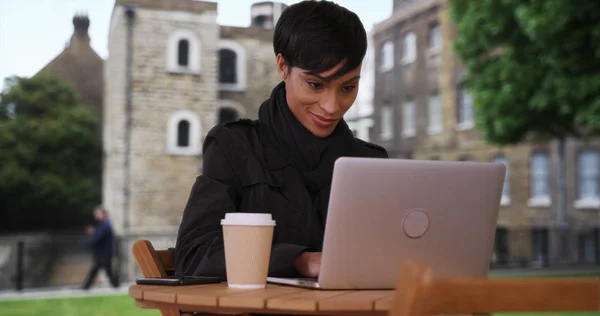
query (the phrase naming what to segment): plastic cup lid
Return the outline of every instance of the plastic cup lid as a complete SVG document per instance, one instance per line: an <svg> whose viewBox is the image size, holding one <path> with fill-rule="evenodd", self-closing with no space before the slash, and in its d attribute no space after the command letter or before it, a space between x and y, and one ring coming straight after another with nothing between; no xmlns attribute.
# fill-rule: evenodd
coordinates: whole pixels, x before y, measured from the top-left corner
<svg viewBox="0 0 600 316"><path fill-rule="evenodd" d="M229 225L252 226L275 226L275 222L272 218L272 215L268 213L225 213L225 218L221 220L221 225Z"/></svg>

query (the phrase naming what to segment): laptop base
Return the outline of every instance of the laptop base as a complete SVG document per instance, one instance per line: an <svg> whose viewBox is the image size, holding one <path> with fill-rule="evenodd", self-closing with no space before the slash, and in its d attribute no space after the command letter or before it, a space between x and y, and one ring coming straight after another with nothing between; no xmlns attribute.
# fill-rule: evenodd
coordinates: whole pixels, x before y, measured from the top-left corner
<svg viewBox="0 0 600 316"><path fill-rule="evenodd" d="M286 285L305 288L314 289L321 289L320 285L317 278L284 278L268 277L267 282L275 284Z"/></svg>

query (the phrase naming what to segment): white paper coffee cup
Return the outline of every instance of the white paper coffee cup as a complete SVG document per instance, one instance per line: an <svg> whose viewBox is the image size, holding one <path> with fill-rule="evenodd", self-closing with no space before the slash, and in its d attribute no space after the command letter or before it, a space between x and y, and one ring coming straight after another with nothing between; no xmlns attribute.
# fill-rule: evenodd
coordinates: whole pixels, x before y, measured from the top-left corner
<svg viewBox="0 0 600 316"><path fill-rule="evenodd" d="M275 222L272 218L271 214L261 213L227 213L222 221L226 267L227 280L229 288L239 288L250 289L263 288L266 286L273 234Z"/></svg>

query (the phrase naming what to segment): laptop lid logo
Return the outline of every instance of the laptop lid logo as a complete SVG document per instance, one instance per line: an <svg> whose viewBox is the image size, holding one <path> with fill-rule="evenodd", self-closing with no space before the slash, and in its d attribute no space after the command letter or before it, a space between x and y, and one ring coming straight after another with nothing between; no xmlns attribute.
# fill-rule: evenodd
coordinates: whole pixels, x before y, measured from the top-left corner
<svg viewBox="0 0 600 316"><path fill-rule="evenodd" d="M421 237L427 233L429 226L429 217L425 210L421 209L413 209L407 213L403 220L403 228L404 232L409 238L416 239Z"/></svg>

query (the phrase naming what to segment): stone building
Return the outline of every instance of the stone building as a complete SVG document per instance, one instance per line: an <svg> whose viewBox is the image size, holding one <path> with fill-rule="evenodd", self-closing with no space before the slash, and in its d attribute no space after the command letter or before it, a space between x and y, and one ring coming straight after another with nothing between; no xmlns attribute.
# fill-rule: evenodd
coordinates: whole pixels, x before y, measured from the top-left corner
<svg viewBox="0 0 600 316"><path fill-rule="evenodd" d="M104 65L104 148L105 152L103 202L110 211L115 228L119 234L127 236L129 241L143 238L152 240L158 248L173 247L180 220L194 181L201 172L203 139L207 132L217 123L235 120L242 117L256 118L258 108L279 80L272 45L273 28L285 5L274 2L254 3L251 8L252 23L248 28L217 25L217 4L213 2L186 0L161 1L157 0L116 0L111 19L108 44L109 55ZM123 254L129 256L131 244L123 244ZM134 264L129 259L129 269Z"/></svg>
<svg viewBox="0 0 600 316"><path fill-rule="evenodd" d="M503 162L508 167L499 217L497 240L511 243L505 231L529 227L553 228L557 226L557 184L558 170L556 142L542 143L526 143L516 146L499 147L487 144L483 141L482 134L474 125L473 99L468 91L460 86L460 79L465 70L457 56L453 53L451 42L458 34L448 14L448 0L394 0L394 9L391 16L374 27L373 40L376 50L376 67L373 116L375 121L371 139L387 148L392 156L402 158L425 159L490 161ZM600 226L600 169L599 142L595 140L585 144L569 139L567 146L567 210L565 219L570 228L578 229L580 233L570 239L569 247L580 250L579 254L590 258L597 257L598 231L592 229ZM546 233L541 235L542 240L550 238Z"/></svg>

